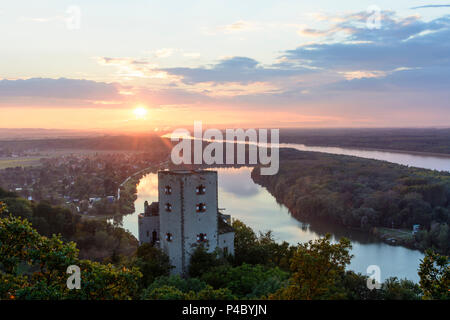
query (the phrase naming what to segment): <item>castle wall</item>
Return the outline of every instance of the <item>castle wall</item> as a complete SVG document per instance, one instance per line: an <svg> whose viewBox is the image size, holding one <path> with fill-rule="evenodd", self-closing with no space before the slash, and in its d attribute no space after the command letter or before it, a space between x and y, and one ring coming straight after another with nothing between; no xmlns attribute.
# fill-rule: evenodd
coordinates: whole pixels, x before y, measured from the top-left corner
<svg viewBox="0 0 450 320"><path fill-rule="evenodd" d="M171 174L165 171L160 171L158 174L158 191L160 223L160 247L169 257L171 264L175 267L172 271L172 273L177 274L183 273L183 262L184 252L183 254L184 243L183 239L184 231L182 227L183 215L183 181L179 175ZM172 192L171 194L165 194L165 187L170 185ZM172 207L170 212L166 211L165 207L168 202ZM167 241L166 236L169 232L172 236L172 241Z"/></svg>
<svg viewBox="0 0 450 320"><path fill-rule="evenodd" d="M185 260L186 266L189 266L190 256L198 245L204 245L208 252L214 251L218 245L218 240L217 187L217 172L213 171L202 171L201 173L189 175L184 181L185 185L184 189L185 211L184 217L185 241ZM197 207L201 204L205 204L207 209L202 212L197 212ZM204 194L197 194L196 190L199 186L203 186L205 190ZM197 241L200 234L206 235L206 241Z"/></svg>
<svg viewBox="0 0 450 320"><path fill-rule="evenodd" d="M139 241L141 245L144 243L152 243L153 237L153 232L156 231L158 240L160 237L160 223L159 216L148 216L140 215L139 214L138 219Z"/></svg>
<svg viewBox="0 0 450 320"><path fill-rule="evenodd" d="M204 245L210 253L218 246L217 186L217 172L213 171L160 171L158 175L159 207L160 217L161 247L169 256L171 262L175 267L172 272L175 274L185 274L188 270L191 254L199 244ZM198 236L202 234L207 236L205 241L199 241ZM198 194L196 189L200 187L204 188L204 194ZM172 208L171 212L167 212L165 209L167 202ZM170 187L172 192L169 196L165 191L166 187ZM165 238L168 233L172 234L172 242ZM197 210L199 206L206 206L202 213Z"/></svg>
<svg viewBox="0 0 450 320"><path fill-rule="evenodd" d="M226 232L228 233L223 233L218 235L218 238L219 242L218 247L224 252L229 254L234 255L234 239L235 233L233 232Z"/></svg>

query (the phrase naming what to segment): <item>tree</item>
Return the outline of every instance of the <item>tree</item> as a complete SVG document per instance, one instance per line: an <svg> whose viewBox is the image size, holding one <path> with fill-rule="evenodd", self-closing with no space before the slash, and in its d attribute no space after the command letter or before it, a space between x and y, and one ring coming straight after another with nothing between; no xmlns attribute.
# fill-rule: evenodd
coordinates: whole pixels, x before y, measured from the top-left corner
<svg viewBox="0 0 450 320"><path fill-rule="evenodd" d="M176 288L171 286L164 286L162 287L158 287L153 289L149 291L145 290L141 298L144 300L185 300L189 296Z"/></svg>
<svg viewBox="0 0 450 320"><path fill-rule="evenodd" d="M195 292L199 292L207 287L207 283L197 278L182 278L178 275L173 275L169 276L162 276L157 278L147 289L147 290L151 291L157 288L165 286L173 287L181 291L181 292L188 293L192 291Z"/></svg>
<svg viewBox="0 0 450 320"><path fill-rule="evenodd" d="M7 217L0 217L0 299L132 299L137 294L137 284L141 274L138 269L116 268L110 264L106 265L78 258L78 250L74 242L64 243L60 236L54 235L50 238L40 235L27 220L11 216ZM77 265L81 271L81 289L70 290L67 286L67 280L69 276L66 272L70 265ZM0 211L6 211L2 205Z"/></svg>
<svg viewBox="0 0 450 320"><path fill-rule="evenodd" d="M383 296L380 290L370 290L367 285L368 276L363 275L360 273L356 273L352 271L347 271L341 274L340 280L338 282L337 287L340 287L345 293L345 299L352 300L382 300Z"/></svg>
<svg viewBox="0 0 450 320"><path fill-rule="evenodd" d="M440 255L428 250L424 258L421 262L419 269L420 283L419 281L420 286L424 293L423 299L450 299L450 265L448 256Z"/></svg>
<svg viewBox="0 0 450 320"><path fill-rule="evenodd" d="M179 276L167 276L157 278L142 294L141 298L146 300L151 299L180 300L234 300L236 298L229 289L225 288L215 289L204 282L196 278L192 278L184 279Z"/></svg>
<svg viewBox="0 0 450 320"><path fill-rule="evenodd" d="M203 246L198 246L191 255L189 269L189 276L194 277L198 277L207 272L214 267L224 263L224 261L221 261L218 257L218 253L216 252L209 253Z"/></svg>
<svg viewBox="0 0 450 320"><path fill-rule="evenodd" d="M234 239L235 254L234 259L236 264L239 265L245 262L254 264L261 263L261 258L263 257L258 251L256 245L257 237L253 230L242 222L238 220L233 220L232 226L235 231L235 241Z"/></svg>
<svg viewBox="0 0 450 320"><path fill-rule="evenodd" d="M229 289L225 288L218 289L216 290L211 287L212 286L207 286L206 288L200 291L195 295L194 299L197 300L237 300L236 296L232 294L232 293Z"/></svg>
<svg viewBox="0 0 450 320"><path fill-rule="evenodd" d="M382 291L385 300L420 300L422 292L419 286L413 282L409 280L405 279L398 280L395 276L385 280L382 286Z"/></svg>
<svg viewBox="0 0 450 320"><path fill-rule="evenodd" d="M242 265L237 267L225 266L219 266L202 275L201 279L216 289L223 288L229 288L233 294L241 298L259 298L274 292L284 285L288 278L288 274L277 267L271 268L260 265L250 265L245 263Z"/></svg>
<svg viewBox="0 0 450 320"><path fill-rule="evenodd" d="M158 277L163 276L168 276L172 267L168 256L164 252L157 248L152 246L151 244L146 243L138 247L132 265L136 267L140 270L143 275L141 282L141 287L146 288Z"/></svg>
<svg viewBox="0 0 450 320"><path fill-rule="evenodd" d="M299 245L292 259L291 264L292 277L290 278L288 286L279 290L268 298L274 299L293 300L329 299L342 298L346 295L336 286L340 276L345 270L346 265L349 264L352 257L349 252L351 248L350 241L345 238L340 239L339 243L335 244L331 244L330 240L331 236L328 234L323 238Z"/></svg>
<svg viewBox="0 0 450 320"><path fill-rule="evenodd" d="M284 270L289 270L289 261L292 257L295 247L290 245L286 242L279 244L274 241L272 232L260 233L258 237L252 229L239 220L233 220L233 227L235 231L235 246L234 265L241 265L244 263L257 265L258 264L270 266L278 266Z"/></svg>
<svg viewBox="0 0 450 320"><path fill-rule="evenodd" d="M7 212L6 204L4 202L0 201L0 217L3 212ZM3 189L0 189L0 193L2 190Z"/></svg>

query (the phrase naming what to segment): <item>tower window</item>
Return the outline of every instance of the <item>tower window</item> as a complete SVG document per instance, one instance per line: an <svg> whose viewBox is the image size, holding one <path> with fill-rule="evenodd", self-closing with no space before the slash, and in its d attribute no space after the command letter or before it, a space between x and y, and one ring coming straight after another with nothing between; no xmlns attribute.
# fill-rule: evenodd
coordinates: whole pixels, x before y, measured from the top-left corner
<svg viewBox="0 0 450 320"><path fill-rule="evenodd" d="M199 212L205 212L206 210L206 204L204 203L200 203L196 205L196 211Z"/></svg>
<svg viewBox="0 0 450 320"><path fill-rule="evenodd" d="M166 233L166 236L165 237L168 242L171 242L173 239L173 235L170 233Z"/></svg>
<svg viewBox="0 0 450 320"><path fill-rule="evenodd" d="M199 233L201 234L197 234L197 242L206 242L207 240L207 235L203 233Z"/></svg>
<svg viewBox="0 0 450 320"><path fill-rule="evenodd" d="M171 187L167 185L166 187L165 185L165 194L167 195L171 195L172 193L172 189Z"/></svg>
<svg viewBox="0 0 450 320"><path fill-rule="evenodd" d="M171 212L172 210L172 205L170 203L166 203L165 205L165 209L167 212Z"/></svg>
<svg viewBox="0 0 450 320"><path fill-rule="evenodd" d="M204 185L200 185L196 187L196 193L197 195L201 195L205 194L206 190L206 187Z"/></svg>

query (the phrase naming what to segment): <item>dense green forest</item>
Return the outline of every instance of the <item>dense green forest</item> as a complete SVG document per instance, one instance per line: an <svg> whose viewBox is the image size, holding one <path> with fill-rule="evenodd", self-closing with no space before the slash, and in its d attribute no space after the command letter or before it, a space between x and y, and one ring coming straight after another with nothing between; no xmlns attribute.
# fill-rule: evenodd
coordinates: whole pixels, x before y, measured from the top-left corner
<svg viewBox="0 0 450 320"><path fill-rule="evenodd" d="M363 129L360 128L356 129L282 129L280 132L280 141L284 143L298 143L313 146L331 146L338 147L380 149L435 153L450 154L450 128L444 128L440 129L436 128L371 128Z"/></svg>
<svg viewBox="0 0 450 320"><path fill-rule="evenodd" d="M405 230L406 239L399 238L398 243L423 250L431 248L448 255L450 247L450 173L413 168L381 161L345 156L308 152L303 152L290 149L280 149L280 169L276 175L260 176L258 167L253 170L252 177L255 182L265 187L274 195L278 202L287 205L294 217L304 220L323 220L349 227L361 229L380 235L388 229ZM420 224L420 231L412 237L412 227L416 224Z"/></svg>
<svg viewBox="0 0 450 320"><path fill-rule="evenodd" d="M405 299L409 300L426 299L449 299L450 271L448 257L428 252L419 269L420 285L404 279L389 278L378 289L369 290L367 277L345 269L352 259L350 241L344 238L332 245L329 236L292 247L285 242L280 244L274 241L270 232L257 235L249 227L237 220L232 223L236 233L235 256L226 256L220 252L208 253L201 245L193 252L188 277L169 276L171 266L167 256L159 249L147 244L141 245L132 255L120 255L103 263L80 259L76 243L63 241L61 235L43 236L27 220L12 214L11 209L0 201L0 299L172 299L195 300L276 299ZM66 284L68 275L65 271L69 265L79 266L81 273L80 289L70 290ZM60 215L53 210L50 214Z"/></svg>

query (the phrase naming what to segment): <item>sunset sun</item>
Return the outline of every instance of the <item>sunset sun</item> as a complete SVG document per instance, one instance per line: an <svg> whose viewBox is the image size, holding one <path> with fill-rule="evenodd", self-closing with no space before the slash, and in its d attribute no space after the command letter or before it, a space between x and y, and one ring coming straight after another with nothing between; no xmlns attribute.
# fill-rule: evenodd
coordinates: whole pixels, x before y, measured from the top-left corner
<svg viewBox="0 0 450 320"><path fill-rule="evenodd" d="M137 119L143 119L147 115L148 111L145 107L141 106L137 106L133 111Z"/></svg>

